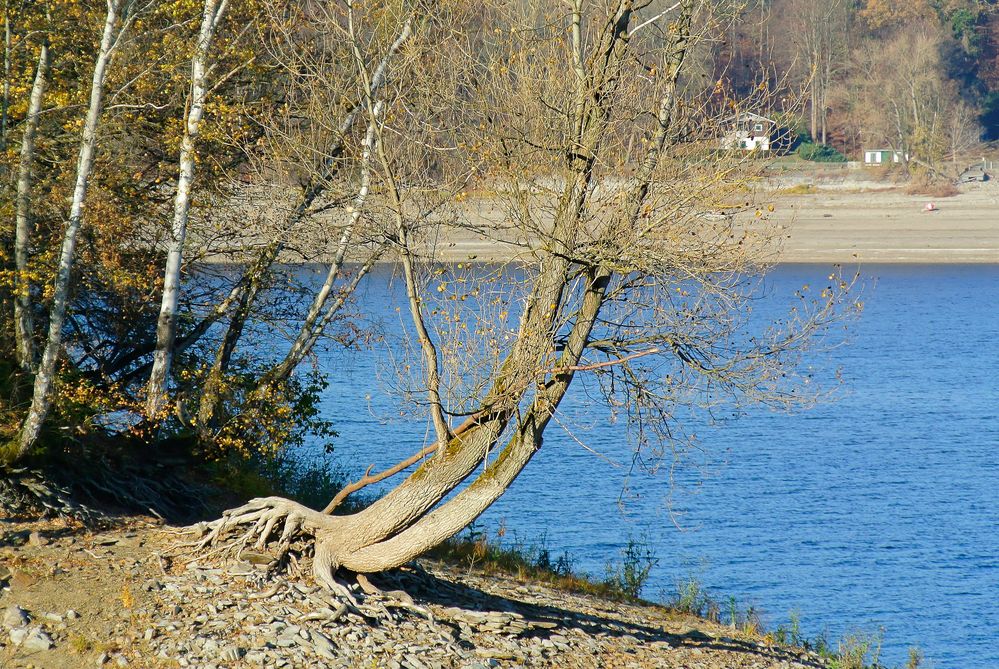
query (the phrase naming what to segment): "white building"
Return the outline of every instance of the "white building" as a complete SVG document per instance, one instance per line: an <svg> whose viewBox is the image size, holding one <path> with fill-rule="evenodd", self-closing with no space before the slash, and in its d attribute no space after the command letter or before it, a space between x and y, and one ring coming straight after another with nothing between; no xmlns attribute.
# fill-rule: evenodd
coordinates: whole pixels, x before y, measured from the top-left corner
<svg viewBox="0 0 999 669"><path fill-rule="evenodd" d="M865 166L876 166L890 164L898 164L909 159L908 154L904 154L902 151L890 149L871 149L864 151L864 162Z"/></svg>
<svg viewBox="0 0 999 669"><path fill-rule="evenodd" d="M772 150L777 123L772 119L749 112L744 112L732 118L726 124L728 129L721 139L721 148L731 150L755 151L768 152Z"/></svg>

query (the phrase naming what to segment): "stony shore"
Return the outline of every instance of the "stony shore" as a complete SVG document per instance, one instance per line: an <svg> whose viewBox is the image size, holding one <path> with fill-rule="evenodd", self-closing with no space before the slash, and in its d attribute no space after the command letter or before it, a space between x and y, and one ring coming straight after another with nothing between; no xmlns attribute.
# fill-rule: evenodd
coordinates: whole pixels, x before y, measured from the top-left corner
<svg viewBox="0 0 999 669"><path fill-rule="evenodd" d="M549 586L423 561L375 580L378 586L408 594L358 595L359 609L312 584L308 577L292 578L270 574L250 555L243 560L190 562L177 553L177 535L150 518L122 518L113 530L94 533L64 521L22 522L0 518L0 668L71 669L77 667L188 667L363 668L416 669L515 667L683 667L688 669L825 667L825 661L808 651L771 645L762 637L658 607L636 603L621 603L560 591Z"/></svg>

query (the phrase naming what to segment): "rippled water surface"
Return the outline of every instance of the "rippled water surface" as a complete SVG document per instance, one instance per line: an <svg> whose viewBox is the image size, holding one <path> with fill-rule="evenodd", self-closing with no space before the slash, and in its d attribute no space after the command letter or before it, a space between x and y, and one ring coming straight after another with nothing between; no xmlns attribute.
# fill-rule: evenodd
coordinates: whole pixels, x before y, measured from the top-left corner
<svg viewBox="0 0 999 669"><path fill-rule="evenodd" d="M569 551L581 569L600 575L631 537L646 539L660 558L644 594L651 598L671 596L678 580L694 576L717 598L754 606L772 628L798 612L804 633L836 639L850 631L884 632L883 663L901 666L911 645L918 645L934 667L999 667L999 268L991 266L868 266L863 268L865 311L851 329L850 344L830 353L844 380L835 400L795 416L759 411L733 421L693 426L705 451L679 470L671 493L668 477L633 474L591 454L553 424L542 450L502 500L481 521L486 530L501 524L524 540L545 536L553 552ZM395 462L423 445L427 424L399 416L397 403L384 397L390 374L379 346L359 354L324 351L321 362L332 378L324 402L341 436L335 442L338 459L358 467ZM630 460L623 426L585 397L575 396L563 406L578 439L624 464ZM390 342L399 335L403 291L389 266L378 269L360 292L358 310L371 316ZM788 266L777 269L767 281L774 302L804 283L819 284L829 272L828 266Z"/></svg>

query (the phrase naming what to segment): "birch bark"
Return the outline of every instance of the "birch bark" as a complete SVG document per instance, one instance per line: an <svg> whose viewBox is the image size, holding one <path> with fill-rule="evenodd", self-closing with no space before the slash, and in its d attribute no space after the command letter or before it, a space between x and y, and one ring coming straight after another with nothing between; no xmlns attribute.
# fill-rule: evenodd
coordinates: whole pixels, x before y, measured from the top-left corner
<svg viewBox="0 0 999 669"><path fill-rule="evenodd" d="M163 293L157 327L157 340L153 364L147 388L146 415L151 419L158 414L166 401L166 387L172 361L174 342L176 338L182 259L191 202L191 193L195 175L195 143L199 135L207 91L207 63L215 31L224 14L228 0L206 0L197 44L191 65L191 99L186 115L185 131L182 141L171 238L165 267Z"/></svg>
<svg viewBox="0 0 999 669"><path fill-rule="evenodd" d="M34 338L34 325L32 312L31 285L28 273L29 247L32 232L31 215L31 175L34 158L37 127L47 81L50 59L48 39L46 38L41 47L34 81L24 124L16 193L15 268L15 298L14 303L16 350L19 364L23 371L34 372L36 353Z"/></svg>
<svg viewBox="0 0 999 669"><path fill-rule="evenodd" d="M108 0L106 18L92 80L89 105L84 124L77 166L77 175L54 284L47 341L35 378L31 406L23 424L17 446L12 456L15 461L24 457L36 442L51 406L51 394L62 345L62 337L68 302L71 276L75 255L77 237L81 226L88 187L95 157L97 133L102 110L106 75L117 41L127 26L123 26L121 31L116 31L123 9L132 3L127 0Z"/></svg>

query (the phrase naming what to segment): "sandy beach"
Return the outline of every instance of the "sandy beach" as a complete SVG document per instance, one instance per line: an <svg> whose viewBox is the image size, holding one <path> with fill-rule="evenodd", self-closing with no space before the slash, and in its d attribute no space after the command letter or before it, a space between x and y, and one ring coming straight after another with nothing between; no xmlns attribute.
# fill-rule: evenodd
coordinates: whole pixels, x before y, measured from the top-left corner
<svg viewBox="0 0 999 669"><path fill-rule="evenodd" d="M786 230L781 258L782 262L838 262L943 263L999 263L999 183L968 185L960 195L940 199L891 191L879 192L819 192L811 195L787 196L778 200L775 218ZM923 207L932 202L937 211L926 212Z"/></svg>
<svg viewBox="0 0 999 669"><path fill-rule="evenodd" d="M781 263L999 263L999 181L964 185L959 195L941 198L907 194L900 188L853 185L827 186L817 185L813 194L781 195L772 200L776 209L770 216L782 233ZM438 257L443 260L503 261L522 249L463 230L453 230L438 245ZM485 220L491 218L488 208L479 207L478 216ZM932 201L936 211L927 212L923 209Z"/></svg>

